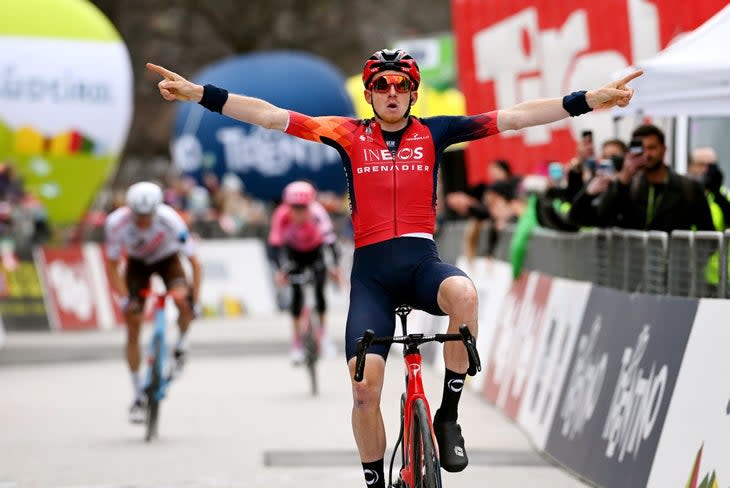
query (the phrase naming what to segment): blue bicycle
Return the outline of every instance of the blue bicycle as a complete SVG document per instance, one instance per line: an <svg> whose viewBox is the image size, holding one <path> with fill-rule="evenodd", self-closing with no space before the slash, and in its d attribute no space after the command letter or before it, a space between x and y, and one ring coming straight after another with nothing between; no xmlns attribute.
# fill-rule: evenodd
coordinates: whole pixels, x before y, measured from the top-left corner
<svg viewBox="0 0 730 488"><path fill-rule="evenodd" d="M148 348L147 360L148 364L144 389L146 396L146 426L145 441L149 442L154 438L158 437L158 425L160 402L165 396L170 384L174 378L173 369L168 364L168 349L166 339L166 332L167 320L165 310L166 300L170 293L159 294L149 291L143 294L154 299L154 330Z"/></svg>

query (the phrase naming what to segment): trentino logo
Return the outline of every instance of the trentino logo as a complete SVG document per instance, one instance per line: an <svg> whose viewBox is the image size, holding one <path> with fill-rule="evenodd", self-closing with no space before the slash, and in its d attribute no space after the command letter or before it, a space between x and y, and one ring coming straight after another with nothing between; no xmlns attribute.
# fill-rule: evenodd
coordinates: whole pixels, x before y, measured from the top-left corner
<svg viewBox="0 0 730 488"><path fill-rule="evenodd" d="M715 469L710 473L705 474L702 480L698 483L701 460L704 446L703 444L698 451L687 483L684 488L719 488L719 482L718 482Z"/></svg>

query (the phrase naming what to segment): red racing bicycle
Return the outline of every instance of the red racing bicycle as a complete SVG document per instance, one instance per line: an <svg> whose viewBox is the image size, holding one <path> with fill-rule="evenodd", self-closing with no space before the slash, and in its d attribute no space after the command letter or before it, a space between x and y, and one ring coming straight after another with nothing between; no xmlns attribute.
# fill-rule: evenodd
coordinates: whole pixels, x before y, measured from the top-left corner
<svg viewBox="0 0 730 488"><path fill-rule="evenodd" d="M400 319L403 335L398 337L374 337L374 332L370 329L359 339L354 380L358 382L362 381L367 350L372 345L390 345L394 343L403 344L406 369L406 392L401 395L401 415L400 430L390 463L389 488L442 488L438 449L432 425L430 410L421 379L422 359L419 349L419 345L430 342L462 341L466 348L469 360L468 374L472 376L482 369L474 338L465 324L461 326L458 334L407 334L407 316L412 309L408 306L399 306L395 310ZM393 463L400 445L402 466L397 481L393 483Z"/></svg>

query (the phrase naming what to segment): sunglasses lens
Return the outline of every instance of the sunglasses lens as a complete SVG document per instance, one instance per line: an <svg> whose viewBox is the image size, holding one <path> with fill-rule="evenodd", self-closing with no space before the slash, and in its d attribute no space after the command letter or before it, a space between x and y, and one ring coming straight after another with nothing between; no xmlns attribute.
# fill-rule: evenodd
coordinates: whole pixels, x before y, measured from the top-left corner
<svg viewBox="0 0 730 488"><path fill-rule="evenodd" d="M398 75L388 75L375 79L372 85L372 89L376 92L381 93L388 93L390 85L394 86L397 92L402 93L406 93L410 91L411 85L410 80L406 77Z"/></svg>

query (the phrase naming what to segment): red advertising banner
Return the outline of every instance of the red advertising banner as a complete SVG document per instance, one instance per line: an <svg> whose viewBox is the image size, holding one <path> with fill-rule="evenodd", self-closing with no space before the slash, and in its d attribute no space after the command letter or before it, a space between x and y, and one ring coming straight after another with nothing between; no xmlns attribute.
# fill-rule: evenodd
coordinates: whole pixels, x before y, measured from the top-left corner
<svg viewBox="0 0 730 488"><path fill-rule="evenodd" d="M453 24L457 47L459 85L466 98L468 113L472 114L511 107L523 101L539 98L558 97L579 89L591 89L611 81L615 72L654 55L678 36L696 28L726 5L726 0L707 0L700 2L687 2L679 0L611 0L600 2L585 0L515 0L510 2L490 0L452 0ZM582 130L593 129L596 144L614 136L613 112L603 111L564 120L554 124L513 131L471 143L467 149L468 180L471 185L487 180L487 162L499 158L508 159L521 174L542 170L547 161L568 161L575 153L576 140Z"/></svg>
<svg viewBox="0 0 730 488"><path fill-rule="evenodd" d="M97 328L97 308L94 289L94 280L86 262L82 248L78 246L63 248L41 248L37 250L38 269L46 289L48 314L53 328L66 330L79 329L92 329Z"/></svg>
<svg viewBox="0 0 730 488"><path fill-rule="evenodd" d="M513 285L502 303L497 319L497 326L488 357L484 390L486 398L498 406L512 419L516 419L533 369L544 319L543 319L553 278L535 273L524 273Z"/></svg>

